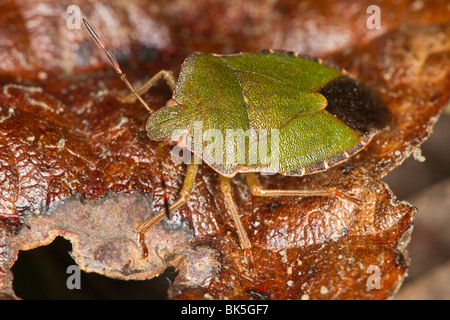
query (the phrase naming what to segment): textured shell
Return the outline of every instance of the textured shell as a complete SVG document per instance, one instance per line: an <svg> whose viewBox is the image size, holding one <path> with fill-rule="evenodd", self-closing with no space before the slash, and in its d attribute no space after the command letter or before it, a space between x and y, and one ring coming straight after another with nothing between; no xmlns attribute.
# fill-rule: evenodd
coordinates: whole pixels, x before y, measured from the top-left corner
<svg viewBox="0 0 450 320"><path fill-rule="evenodd" d="M193 53L184 62L173 98L182 107L174 117L182 119L176 123L187 128L186 147L199 156L220 174L231 177L240 172L277 172L288 175L304 175L324 170L343 161L363 148L376 132L388 123L389 111L381 100L362 83L348 76L340 70L307 57L284 51L262 51L264 52L227 55Z"/></svg>

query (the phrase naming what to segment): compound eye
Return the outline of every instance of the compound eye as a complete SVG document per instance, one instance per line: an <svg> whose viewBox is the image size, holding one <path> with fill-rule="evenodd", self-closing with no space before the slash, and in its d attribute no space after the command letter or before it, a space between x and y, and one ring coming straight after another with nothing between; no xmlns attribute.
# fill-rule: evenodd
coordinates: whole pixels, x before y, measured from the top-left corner
<svg viewBox="0 0 450 320"><path fill-rule="evenodd" d="M180 138L176 139L176 144L179 146L177 147L183 148L187 146L187 133L185 134L178 137Z"/></svg>
<svg viewBox="0 0 450 320"><path fill-rule="evenodd" d="M170 99L166 102L166 106L171 107L178 105L178 102L174 99Z"/></svg>

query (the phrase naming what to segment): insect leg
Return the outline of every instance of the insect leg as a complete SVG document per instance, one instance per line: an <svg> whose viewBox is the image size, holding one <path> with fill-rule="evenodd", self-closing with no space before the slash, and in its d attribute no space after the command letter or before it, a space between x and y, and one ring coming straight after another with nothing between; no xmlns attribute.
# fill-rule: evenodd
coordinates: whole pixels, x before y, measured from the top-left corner
<svg viewBox="0 0 450 320"><path fill-rule="evenodd" d="M192 160L187 169L185 179L181 190L179 199L175 202L169 207L169 213L174 211L181 207L188 199L193 189L198 168L198 161ZM144 257L148 256L148 250L145 244L145 233L149 231L152 227L166 216L166 210L164 209L156 215L142 224L141 225L138 230L138 242Z"/></svg>
<svg viewBox="0 0 450 320"><path fill-rule="evenodd" d="M173 93L174 89L175 91L176 81L177 81L175 77L171 71L165 70L161 70L156 74L142 86L136 90L139 96L141 96L144 94L161 79L164 79L167 84ZM130 94L124 98L124 102L125 101L129 103L135 102L137 98L135 94L133 93Z"/></svg>
<svg viewBox="0 0 450 320"><path fill-rule="evenodd" d="M246 173L246 177L251 191L255 196L265 196L269 197L276 196L334 196L345 200L350 201L358 205L362 205L362 203L359 199L349 196L342 192L333 188L314 189L304 190L293 190L271 189L264 189L260 184L258 179L254 173Z"/></svg>
<svg viewBox="0 0 450 320"><path fill-rule="evenodd" d="M238 235L241 243L242 248L244 249L246 254L249 258L249 263L252 264L251 247L251 243L239 217L239 214L233 199L231 191L231 187L230 180L224 176L220 175L221 189L224 195L226 204L228 209L231 213L232 217L235 222L237 230Z"/></svg>

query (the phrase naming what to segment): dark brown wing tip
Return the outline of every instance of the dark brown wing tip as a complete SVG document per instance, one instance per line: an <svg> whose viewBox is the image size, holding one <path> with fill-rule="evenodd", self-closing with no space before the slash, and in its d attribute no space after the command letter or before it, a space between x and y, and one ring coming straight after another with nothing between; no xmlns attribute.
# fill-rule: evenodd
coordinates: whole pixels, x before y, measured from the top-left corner
<svg viewBox="0 0 450 320"><path fill-rule="evenodd" d="M360 132L361 136L372 135L384 128L390 123L391 117L390 111L382 100L373 91L360 81L346 75L342 75L330 82L319 91L327 99L328 104L325 110L329 112L345 123L349 127Z"/></svg>

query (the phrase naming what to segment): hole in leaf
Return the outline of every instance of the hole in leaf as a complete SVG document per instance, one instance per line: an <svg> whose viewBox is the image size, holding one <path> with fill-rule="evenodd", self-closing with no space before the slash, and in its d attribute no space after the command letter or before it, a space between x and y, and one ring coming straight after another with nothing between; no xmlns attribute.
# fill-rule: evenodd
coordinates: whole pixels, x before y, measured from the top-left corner
<svg viewBox="0 0 450 320"><path fill-rule="evenodd" d="M68 253L72 248L70 241L58 236L50 245L41 247L28 251L21 251L17 260L12 269L14 277L13 288L17 296L23 299L137 299L167 299L167 289L174 281L178 273L174 267L168 267L163 274L150 280L131 280L127 281L109 278L95 273L87 273L78 269L74 261Z"/></svg>

